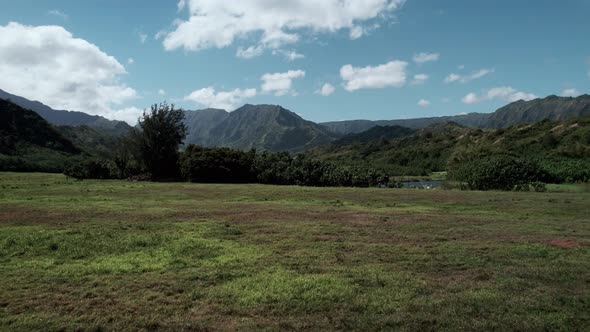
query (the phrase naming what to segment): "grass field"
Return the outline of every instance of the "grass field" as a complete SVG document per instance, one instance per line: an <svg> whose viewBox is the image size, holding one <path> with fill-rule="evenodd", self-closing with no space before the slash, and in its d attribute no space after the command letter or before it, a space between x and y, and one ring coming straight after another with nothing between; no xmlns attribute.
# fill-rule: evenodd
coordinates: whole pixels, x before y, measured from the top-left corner
<svg viewBox="0 0 590 332"><path fill-rule="evenodd" d="M404 330L413 331L448 330L588 331L590 322L590 192L540 193L519 193L289 187L254 185L206 185L179 183L143 183L119 181L71 181L60 175L0 173L0 331L41 330L45 331L224 330Z"/></svg>

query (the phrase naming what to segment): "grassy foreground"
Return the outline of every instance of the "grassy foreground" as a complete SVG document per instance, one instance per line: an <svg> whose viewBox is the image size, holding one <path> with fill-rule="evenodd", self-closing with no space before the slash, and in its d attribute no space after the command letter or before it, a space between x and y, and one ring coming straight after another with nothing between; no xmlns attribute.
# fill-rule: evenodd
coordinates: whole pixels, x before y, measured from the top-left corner
<svg viewBox="0 0 590 332"><path fill-rule="evenodd" d="M40 330L125 330L326 330L534 330L588 330L590 318L590 193L519 193L289 187L254 185L216 185L145 183L118 181L71 181L60 175L0 173L0 331Z"/></svg>

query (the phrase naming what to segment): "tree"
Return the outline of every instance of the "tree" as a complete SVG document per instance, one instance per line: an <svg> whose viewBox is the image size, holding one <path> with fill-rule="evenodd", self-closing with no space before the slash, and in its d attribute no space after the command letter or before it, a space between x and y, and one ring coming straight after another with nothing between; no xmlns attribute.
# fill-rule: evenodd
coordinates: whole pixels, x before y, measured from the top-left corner
<svg viewBox="0 0 590 332"><path fill-rule="evenodd" d="M153 179L166 179L177 178L179 174L178 168L179 148L186 136L187 129L184 123L184 112L180 109L175 109L173 105L169 105L165 103L151 105L151 111L142 113L144 114L139 120L139 126L142 130L141 140L139 146L140 155L146 169L151 175Z"/></svg>
<svg viewBox="0 0 590 332"><path fill-rule="evenodd" d="M140 148L143 137L143 133L134 128L119 139L114 149L112 158L118 170L118 175L120 179L123 179L134 175L138 175L142 173L142 164L140 152Z"/></svg>

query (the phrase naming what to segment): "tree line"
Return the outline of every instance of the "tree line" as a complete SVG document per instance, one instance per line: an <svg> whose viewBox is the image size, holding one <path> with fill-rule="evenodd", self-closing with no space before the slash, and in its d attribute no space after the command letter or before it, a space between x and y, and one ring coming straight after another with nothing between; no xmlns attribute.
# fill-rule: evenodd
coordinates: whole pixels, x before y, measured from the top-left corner
<svg viewBox="0 0 590 332"><path fill-rule="evenodd" d="M367 187L389 184L389 177L384 171L367 167L351 166L347 167L312 159L302 154L293 156L285 152L263 152L258 154L256 150L242 151L225 148L209 148L193 145L180 150L188 129L184 124L184 111L173 106L163 103L154 105L139 118L138 126L119 141L111 159L88 159L68 165L63 173L68 176L80 179L135 179L165 181L177 180L207 183L256 183L286 185L319 186L342 186Z"/></svg>

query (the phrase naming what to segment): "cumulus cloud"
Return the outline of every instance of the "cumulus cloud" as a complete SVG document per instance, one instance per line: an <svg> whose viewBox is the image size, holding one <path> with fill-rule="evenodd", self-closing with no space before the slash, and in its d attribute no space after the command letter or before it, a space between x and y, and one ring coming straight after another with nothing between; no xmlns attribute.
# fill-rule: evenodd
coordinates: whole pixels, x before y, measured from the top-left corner
<svg viewBox="0 0 590 332"><path fill-rule="evenodd" d="M131 65L131 64L135 64L133 63L135 62L133 58L128 58L127 63Z"/></svg>
<svg viewBox="0 0 590 332"><path fill-rule="evenodd" d="M474 104L479 102L480 100L480 98L474 93L468 93L462 100L462 102L466 104Z"/></svg>
<svg viewBox="0 0 590 332"><path fill-rule="evenodd" d="M166 95L166 91L163 89L159 89L158 92L159 95L162 96Z"/></svg>
<svg viewBox="0 0 590 332"><path fill-rule="evenodd" d="M416 76L415 74L413 81L412 80L412 85L419 85L423 84L429 79L429 75L425 74L417 74Z"/></svg>
<svg viewBox="0 0 590 332"><path fill-rule="evenodd" d="M221 91L217 92L212 86L194 91L189 95L184 97L184 100L191 101L207 107L224 109L229 111L233 110L246 99L255 97L257 93L257 89L237 89L230 91Z"/></svg>
<svg viewBox="0 0 590 332"><path fill-rule="evenodd" d="M401 87L405 85L406 81L406 68L409 63L395 60L382 65L362 67L354 67L350 64L343 66L340 70L340 76L345 82L345 89L350 92L362 89L370 89L390 87Z"/></svg>
<svg viewBox="0 0 590 332"><path fill-rule="evenodd" d="M478 79L490 74L494 73L495 69L481 69L479 70L474 72L469 75L465 76L453 73L447 76L444 81L446 83L452 83L456 82L465 83Z"/></svg>
<svg viewBox="0 0 590 332"><path fill-rule="evenodd" d="M128 107L126 108L114 110L108 114L105 115L106 118L113 120L117 120L124 121L131 125L135 125L138 121L142 114L143 114L144 110L136 107Z"/></svg>
<svg viewBox="0 0 590 332"><path fill-rule="evenodd" d="M288 72L282 73L269 73L265 74L260 78L263 82L261 88L263 92L269 93L273 93L277 96L282 96L290 93L294 94L296 92L292 88L292 81L295 79L305 77L305 72L301 70L289 70Z"/></svg>
<svg viewBox="0 0 590 332"><path fill-rule="evenodd" d="M328 96L334 93L335 91L335 87L332 85L328 83L326 83L322 85L322 87L315 93L317 93L323 96Z"/></svg>
<svg viewBox="0 0 590 332"><path fill-rule="evenodd" d="M573 89L574 88L570 89L566 89L562 91L561 96L568 97L576 97L581 95L581 94L577 89Z"/></svg>
<svg viewBox="0 0 590 332"><path fill-rule="evenodd" d="M424 63L438 61L440 57L440 53L418 53L420 54L415 54L413 57L413 61L417 63L418 64L422 64Z"/></svg>
<svg viewBox="0 0 590 332"><path fill-rule="evenodd" d="M167 33L162 43L167 51L181 48L192 51L197 51L210 48L224 48L233 44L236 39L256 38L260 46L276 49L299 40L302 33L327 33L347 29L352 39L361 37L364 33L363 25L383 18L393 13L402 6L405 0L322 0L293 0L289 1L273 0L182 0L178 2L178 9L188 9L189 19L176 21L173 31Z"/></svg>
<svg viewBox="0 0 590 332"><path fill-rule="evenodd" d="M425 99L422 99L418 101L417 105L421 107L426 107L430 106L431 102Z"/></svg>
<svg viewBox="0 0 590 332"><path fill-rule="evenodd" d="M483 101L496 100L500 100L508 102L514 102L519 100L523 100L527 101L538 98L535 94L522 92L515 89L511 87L498 87L490 89L481 95L478 95L474 93L470 93L463 98L462 102L466 104L473 104L478 103Z"/></svg>
<svg viewBox="0 0 590 332"><path fill-rule="evenodd" d="M75 110L111 118L123 104L138 97L136 91L120 82L120 76L126 74L125 67L113 57L103 52L96 46L83 39L74 38L70 32L59 26L28 26L12 22L5 26L0 26L0 87L8 92L34 100L38 100L56 109Z"/></svg>

